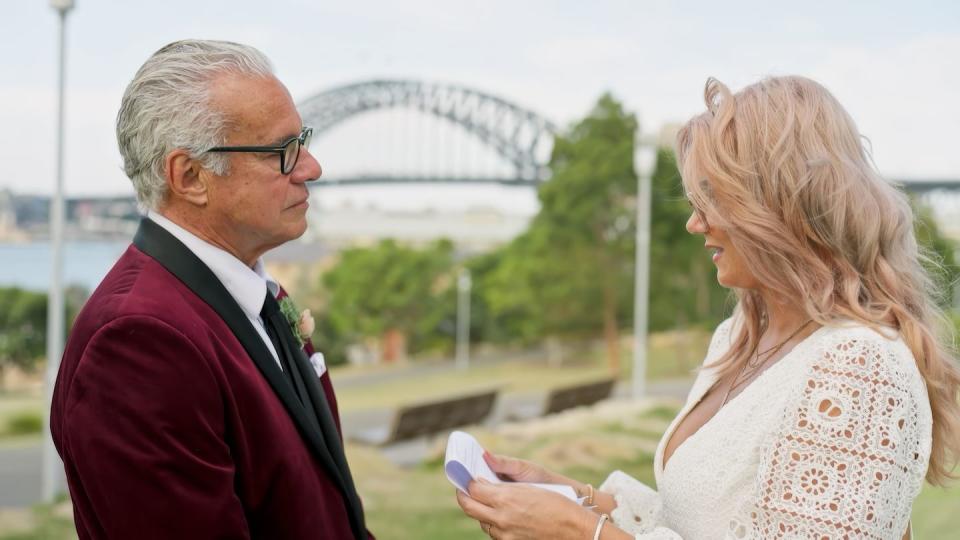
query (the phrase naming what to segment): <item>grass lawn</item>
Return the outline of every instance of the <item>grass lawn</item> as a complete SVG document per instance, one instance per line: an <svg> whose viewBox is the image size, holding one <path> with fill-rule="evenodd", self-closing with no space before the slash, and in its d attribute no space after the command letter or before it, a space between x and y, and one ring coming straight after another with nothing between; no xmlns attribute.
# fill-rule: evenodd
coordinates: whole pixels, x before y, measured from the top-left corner
<svg viewBox="0 0 960 540"><path fill-rule="evenodd" d="M956 484L947 489L938 488L926 485L914 504L912 519L916 536L919 540L944 540L960 538L960 485Z"/></svg>
<svg viewBox="0 0 960 540"><path fill-rule="evenodd" d="M17 392L0 392L0 442L9 439L21 439L25 437L36 436L40 428L38 424L42 422L43 397L39 393Z"/></svg>
<svg viewBox="0 0 960 540"><path fill-rule="evenodd" d="M447 395L458 395L469 391L497 387L502 393L519 394L542 393L548 389L608 377L610 372L603 349L591 349L556 366L548 364L546 358L494 363L475 362L467 371L448 370L423 374L403 381L391 380L359 386L338 386L337 395L342 411L347 412L361 410L391 408L403 404L433 399ZM711 336L705 332L673 332L650 336L646 379L653 381L659 380L689 378L693 370L700 365ZM337 367L332 370L332 379L336 382L369 374L369 368ZM622 379L630 380L632 369L632 353L626 345L621 352Z"/></svg>
<svg viewBox="0 0 960 540"><path fill-rule="evenodd" d="M502 393L537 393L550 388L608 376L609 372L605 366L596 362L587 362L553 368L540 361L524 361L492 364L480 364L465 371L447 370L435 373L429 373L402 381L388 381L358 386L342 386L337 389L337 397L343 411L350 412L359 410L391 408L408 403L434 399L446 395L460 395L471 391L495 387L500 389ZM338 381L337 374L333 373L334 382Z"/></svg>

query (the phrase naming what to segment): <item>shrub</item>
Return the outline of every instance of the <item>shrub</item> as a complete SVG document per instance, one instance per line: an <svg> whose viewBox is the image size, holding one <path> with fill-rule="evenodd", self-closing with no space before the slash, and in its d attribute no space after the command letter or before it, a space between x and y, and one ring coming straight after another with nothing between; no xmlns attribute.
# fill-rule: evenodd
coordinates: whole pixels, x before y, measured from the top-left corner
<svg viewBox="0 0 960 540"><path fill-rule="evenodd" d="M15 414L9 419L6 432L11 435L17 435L32 434L41 432L43 425L43 419L40 413L33 411L26 411Z"/></svg>

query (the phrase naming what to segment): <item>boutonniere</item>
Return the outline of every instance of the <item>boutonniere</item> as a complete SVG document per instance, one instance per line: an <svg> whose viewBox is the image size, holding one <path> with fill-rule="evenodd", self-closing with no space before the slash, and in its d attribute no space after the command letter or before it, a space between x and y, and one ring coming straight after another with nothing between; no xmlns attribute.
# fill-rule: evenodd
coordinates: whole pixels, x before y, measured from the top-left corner
<svg viewBox="0 0 960 540"><path fill-rule="evenodd" d="M299 312L291 297L285 296L279 303L281 312L290 326L292 333L297 340L298 346L302 348L307 340L310 338L315 329L315 323L308 308Z"/></svg>

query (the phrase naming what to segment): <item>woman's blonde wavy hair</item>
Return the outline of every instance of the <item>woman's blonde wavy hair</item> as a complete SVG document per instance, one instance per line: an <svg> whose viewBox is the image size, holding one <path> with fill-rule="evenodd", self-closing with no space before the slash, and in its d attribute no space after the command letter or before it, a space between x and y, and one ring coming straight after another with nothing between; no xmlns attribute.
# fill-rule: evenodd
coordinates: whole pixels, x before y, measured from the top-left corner
<svg viewBox="0 0 960 540"><path fill-rule="evenodd" d="M937 291L927 269L937 265L919 249L914 232L914 216L907 196L878 175L853 120L834 97L822 85L805 78L792 76L767 78L734 94L718 80L708 79L705 90L706 112L690 120L678 133L677 150L684 186L693 204L711 216L711 225L723 226L756 279L779 298L802 306L810 318L825 326L840 319L853 319L875 328L882 326L897 328L913 354L927 387L933 418L933 443L927 481L939 485L949 478L960 454L960 371L955 362L956 348L944 314L936 304ZM758 291L737 289L738 310L744 320L729 352L715 364L724 375L739 368L757 346L764 325L765 307Z"/></svg>

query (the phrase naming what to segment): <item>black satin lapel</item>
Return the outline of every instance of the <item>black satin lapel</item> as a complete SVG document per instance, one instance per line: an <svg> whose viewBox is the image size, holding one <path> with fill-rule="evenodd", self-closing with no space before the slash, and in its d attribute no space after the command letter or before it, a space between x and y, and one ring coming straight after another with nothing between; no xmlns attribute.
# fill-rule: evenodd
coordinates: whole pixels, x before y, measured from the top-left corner
<svg viewBox="0 0 960 540"><path fill-rule="evenodd" d="M348 488L342 476L339 461L333 457L326 444L324 431L308 414L284 376L271 353L243 311L212 271L191 251L171 234L149 219L143 218L132 243L139 249L156 260L220 315L278 396L297 426L301 434L310 444L320 461L345 492ZM334 442L339 449L339 438Z"/></svg>
<svg viewBox="0 0 960 540"><path fill-rule="evenodd" d="M313 404L315 400L307 389L300 359L303 355L303 351L296 346L292 332L285 318L278 312L270 317L268 324L272 324L278 335L281 350L276 351L289 360L290 375L299 395L298 401L314 429L321 434L325 442L324 446L336 466L339 473L335 478L345 494L347 485L345 479L349 479L349 472L346 468L346 462L336 430L331 436L318 416L317 409Z"/></svg>
<svg viewBox="0 0 960 540"><path fill-rule="evenodd" d="M336 425L325 394L317 376L305 353L302 349L296 349L295 354L295 361L299 377L303 382L315 411L326 441L334 460L340 468L346 489L352 512L354 531L359 538L366 538L365 520L363 514L362 504L356 491ZM355 527L359 523L359 530Z"/></svg>
<svg viewBox="0 0 960 540"><path fill-rule="evenodd" d="M327 401L326 395L323 391L315 372L302 349L297 349L296 354L296 364L299 372L296 377L304 383L310 401L313 405L321 428L325 437L328 441L335 458L344 456L340 436ZM345 473L349 472L344 457L341 462ZM336 451L332 450L335 446Z"/></svg>

